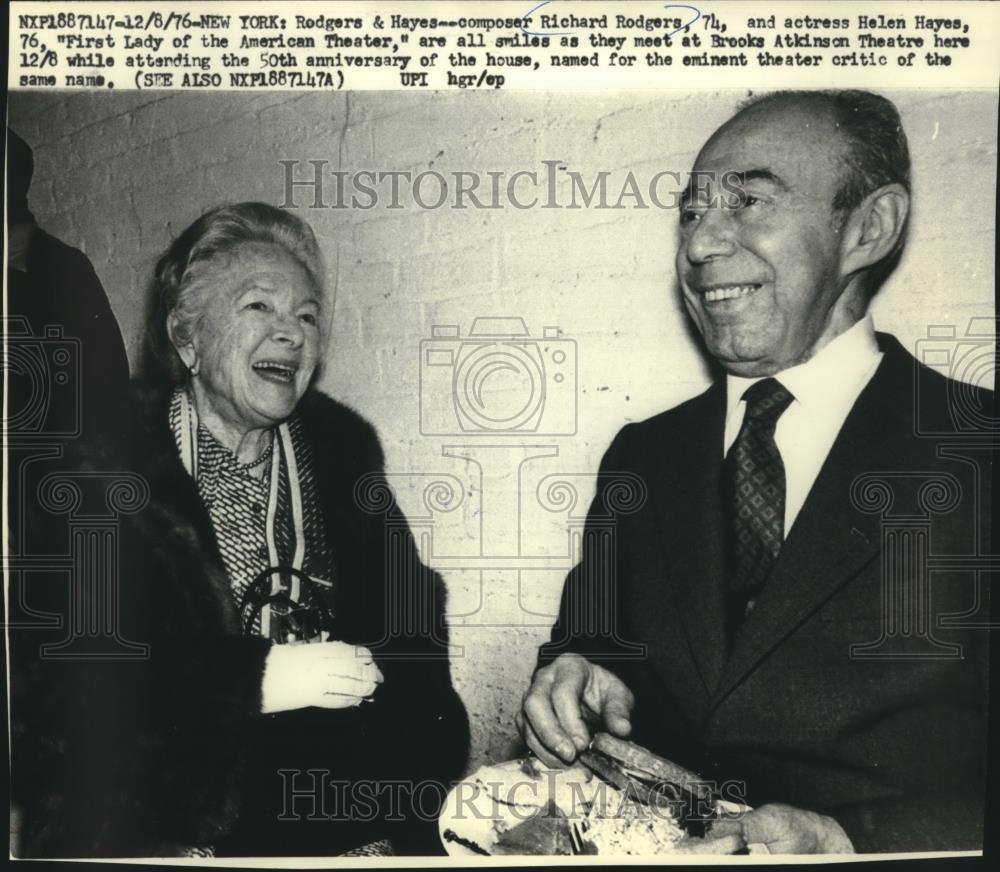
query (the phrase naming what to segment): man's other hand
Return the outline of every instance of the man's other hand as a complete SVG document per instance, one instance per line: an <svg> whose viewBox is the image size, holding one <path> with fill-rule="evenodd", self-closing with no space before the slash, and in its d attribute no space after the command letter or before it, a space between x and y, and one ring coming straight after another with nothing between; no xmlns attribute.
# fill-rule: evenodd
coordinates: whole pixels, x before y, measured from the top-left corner
<svg viewBox="0 0 1000 872"><path fill-rule="evenodd" d="M571 764L582 750L586 749L591 739L590 723L596 723L613 735L624 738L631 732L630 714L634 704L634 696L621 680L609 671L576 654L567 653L561 655L549 665L538 670L529 689L524 696L521 710L515 717L518 728L531 751L546 765L558 767Z"/></svg>
<svg viewBox="0 0 1000 872"><path fill-rule="evenodd" d="M854 854L853 845L844 831L833 818L782 804L765 804L740 818L717 822L712 827L712 835L724 835L730 832L741 832L748 845L764 844L772 854Z"/></svg>

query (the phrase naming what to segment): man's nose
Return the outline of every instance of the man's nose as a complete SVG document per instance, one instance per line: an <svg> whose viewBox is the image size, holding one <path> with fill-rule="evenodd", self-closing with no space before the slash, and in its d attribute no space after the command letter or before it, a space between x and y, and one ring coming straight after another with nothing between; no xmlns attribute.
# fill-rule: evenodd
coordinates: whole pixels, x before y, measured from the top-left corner
<svg viewBox="0 0 1000 872"><path fill-rule="evenodd" d="M734 212L719 206L713 206L706 209L686 236L684 247L687 259L694 264L702 263L718 257L725 257L733 254L736 248L734 221Z"/></svg>

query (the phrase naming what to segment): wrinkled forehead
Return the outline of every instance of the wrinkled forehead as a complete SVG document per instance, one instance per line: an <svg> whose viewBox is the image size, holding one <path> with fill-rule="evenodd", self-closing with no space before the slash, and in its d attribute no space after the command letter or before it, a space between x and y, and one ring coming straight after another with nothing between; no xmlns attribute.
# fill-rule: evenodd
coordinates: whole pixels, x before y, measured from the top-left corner
<svg viewBox="0 0 1000 872"><path fill-rule="evenodd" d="M246 242L192 265L189 271L189 288L200 292L204 300L210 291L225 296L239 293L259 280L266 286L281 287L291 282L300 295L314 297L318 303L322 303L322 290L301 260L283 246L276 243L258 242Z"/></svg>
<svg viewBox="0 0 1000 872"><path fill-rule="evenodd" d="M828 109L795 103L748 108L730 119L711 136L698 154L694 166L696 172L712 173L769 174L781 179L788 188L820 196L837 189L843 170L848 145L837 129Z"/></svg>

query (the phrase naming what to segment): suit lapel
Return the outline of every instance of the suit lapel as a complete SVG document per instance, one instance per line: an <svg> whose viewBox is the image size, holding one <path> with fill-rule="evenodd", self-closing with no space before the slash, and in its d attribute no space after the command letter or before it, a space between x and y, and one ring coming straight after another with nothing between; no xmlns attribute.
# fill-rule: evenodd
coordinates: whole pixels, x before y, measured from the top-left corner
<svg viewBox="0 0 1000 872"><path fill-rule="evenodd" d="M911 399L911 372L901 348L891 347L852 409L789 534L770 578L736 641L731 655L726 663L712 703L715 708L759 663L837 590L857 575L880 551L880 520L876 515L862 512L852 504L851 487L858 475L891 466L900 451L900 440L888 438L901 432L897 402Z"/></svg>
<svg viewBox="0 0 1000 872"><path fill-rule="evenodd" d="M656 483L654 498L659 502L660 510L654 514L664 525L656 540L662 556L662 563L682 633L662 633L654 649L661 657L676 660L678 646L695 664L700 681L697 691L706 707L723 667L725 652L724 621L724 597L725 531L721 497L721 479L725 406L725 381L714 384L701 400L703 407L686 425L671 436L677 440L670 468L680 473L661 477Z"/></svg>

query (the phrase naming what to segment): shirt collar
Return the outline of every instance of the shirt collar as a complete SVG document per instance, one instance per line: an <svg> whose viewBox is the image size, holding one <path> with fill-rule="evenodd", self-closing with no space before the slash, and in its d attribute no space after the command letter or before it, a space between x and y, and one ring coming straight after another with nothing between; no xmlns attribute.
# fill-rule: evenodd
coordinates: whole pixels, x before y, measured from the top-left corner
<svg viewBox="0 0 1000 872"><path fill-rule="evenodd" d="M883 354L879 349L871 316L867 315L821 348L814 356L805 362L781 371L773 376L794 396L794 402L813 409L817 414L837 408L849 400L852 404L857 395L859 386L874 369ZM727 420L736 412L746 390L762 378L747 378L727 373Z"/></svg>

